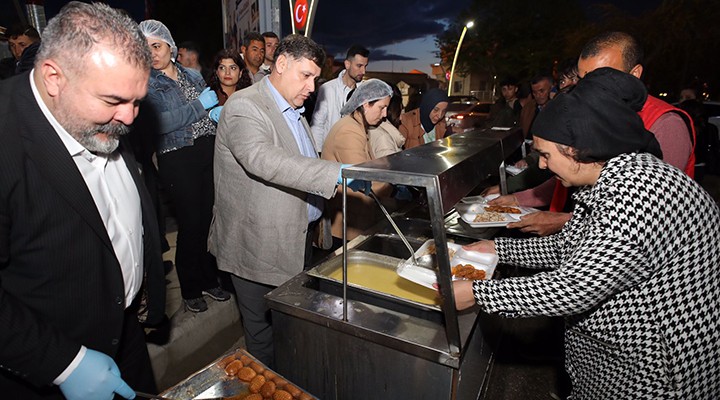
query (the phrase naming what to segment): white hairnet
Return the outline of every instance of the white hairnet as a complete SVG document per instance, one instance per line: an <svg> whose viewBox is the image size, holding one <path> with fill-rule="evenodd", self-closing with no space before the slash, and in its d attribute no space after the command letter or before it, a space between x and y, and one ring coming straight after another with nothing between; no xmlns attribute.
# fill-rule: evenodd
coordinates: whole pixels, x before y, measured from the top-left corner
<svg viewBox="0 0 720 400"><path fill-rule="evenodd" d="M176 59L178 50L171 34L167 27L160 21L151 19L140 22L139 27L146 38L152 38L161 40L167 43L171 48L173 61Z"/></svg>
<svg viewBox="0 0 720 400"><path fill-rule="evenodd" d="M381 99L385 97L392 96L393 92L391 87L386 83L379 79L368 79L357 86L350 98L341 110L341 115L346 115L353 112L365 103Z"/></svg>

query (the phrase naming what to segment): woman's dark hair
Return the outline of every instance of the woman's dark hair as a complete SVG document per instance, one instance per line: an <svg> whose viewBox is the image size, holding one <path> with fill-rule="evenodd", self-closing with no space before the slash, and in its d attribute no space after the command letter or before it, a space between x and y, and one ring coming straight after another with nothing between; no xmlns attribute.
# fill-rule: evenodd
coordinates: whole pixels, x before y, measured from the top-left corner
<svg viewBox="0 0 720 400"><path fill-rule="evenodd" d="M557 86L560 92L565 93L569 91L574 87L578 80L578 56L573 58L566 59L558 65L557 73L558 72ZM566 79L570 79L570 83L563 87L564 82Z"/></svg>
<svg viewBox="0 0 720 400"><path fill-rule="evenodd" d="M556 147L561 154L570 158L578 163L591 164L597 164L604 165L605 161L600 161L594 160L589 156L590 150L588 149L578 149L568 146L556 143Z"/></svg>
<svg viewBox="0 0 720 400"><path fill-rule="evenodd" d="M223 49L216 54L212 66L212 73L208 83L210 88L216 92L221 104L224 104L224 101L227 100L228 96L222 89L220 81L217 75L217 70L223 59L232 59L237 64L240 69L239 79L236 85L236 90L238 90L251 86L252 82L243 59L237 51L230 49Z"/></svg>
<svg viewBox="0 0 720 400"><path fill-rule="evenodd" d="M402 95L400 91L396 85L385 82L389 84L392 89L393 93L391 97L390 102L387 108L387 121L397 128L401 125L400 116L402 112Z"/></svg>

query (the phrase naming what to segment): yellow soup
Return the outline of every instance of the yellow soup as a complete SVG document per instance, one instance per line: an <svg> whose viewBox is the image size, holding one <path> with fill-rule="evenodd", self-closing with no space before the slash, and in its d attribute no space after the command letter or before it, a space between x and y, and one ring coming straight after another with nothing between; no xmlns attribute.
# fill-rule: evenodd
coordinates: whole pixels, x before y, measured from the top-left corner
<svg viewBox="0 0 720 400"><path fill-rule="evenodd" d="M372 264L362 263L348 263L348 282L352 284L395 296L401 298L424 304L435 305L439 305L438 293L434 290L425 287L409 281L398 276L394 269ZM327 276L342 282L342 268L338 268Z"/></svg>

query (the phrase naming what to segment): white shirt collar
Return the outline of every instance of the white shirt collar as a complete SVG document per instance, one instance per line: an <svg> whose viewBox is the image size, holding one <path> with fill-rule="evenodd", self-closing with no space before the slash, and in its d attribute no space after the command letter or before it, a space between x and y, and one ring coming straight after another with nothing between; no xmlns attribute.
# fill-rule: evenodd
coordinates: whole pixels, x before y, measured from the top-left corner
<svg viewBox="0 0 720 400"><path fill-rule="evenodd" d="M57 120L44 102L34 81L34 68L29 75L31 89L36 101L42 112L56 132L72 157L85 153L84 157L88 158L88 161L92 161L97 156L90 152L73 137L66 130Z"/></svg>

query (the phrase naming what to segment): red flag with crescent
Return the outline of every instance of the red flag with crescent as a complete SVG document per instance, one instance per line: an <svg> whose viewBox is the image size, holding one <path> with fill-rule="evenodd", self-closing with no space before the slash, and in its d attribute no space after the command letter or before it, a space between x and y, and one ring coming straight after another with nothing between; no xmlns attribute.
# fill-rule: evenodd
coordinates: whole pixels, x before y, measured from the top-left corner
<svg viewBox="0 0 720 400"><path fill-rule="evenodd" d="M302 30L306 27L308 12L309 6L308 8L307 0L297 0L294 6L293 13L293 21L297 30Z"/></svg>

